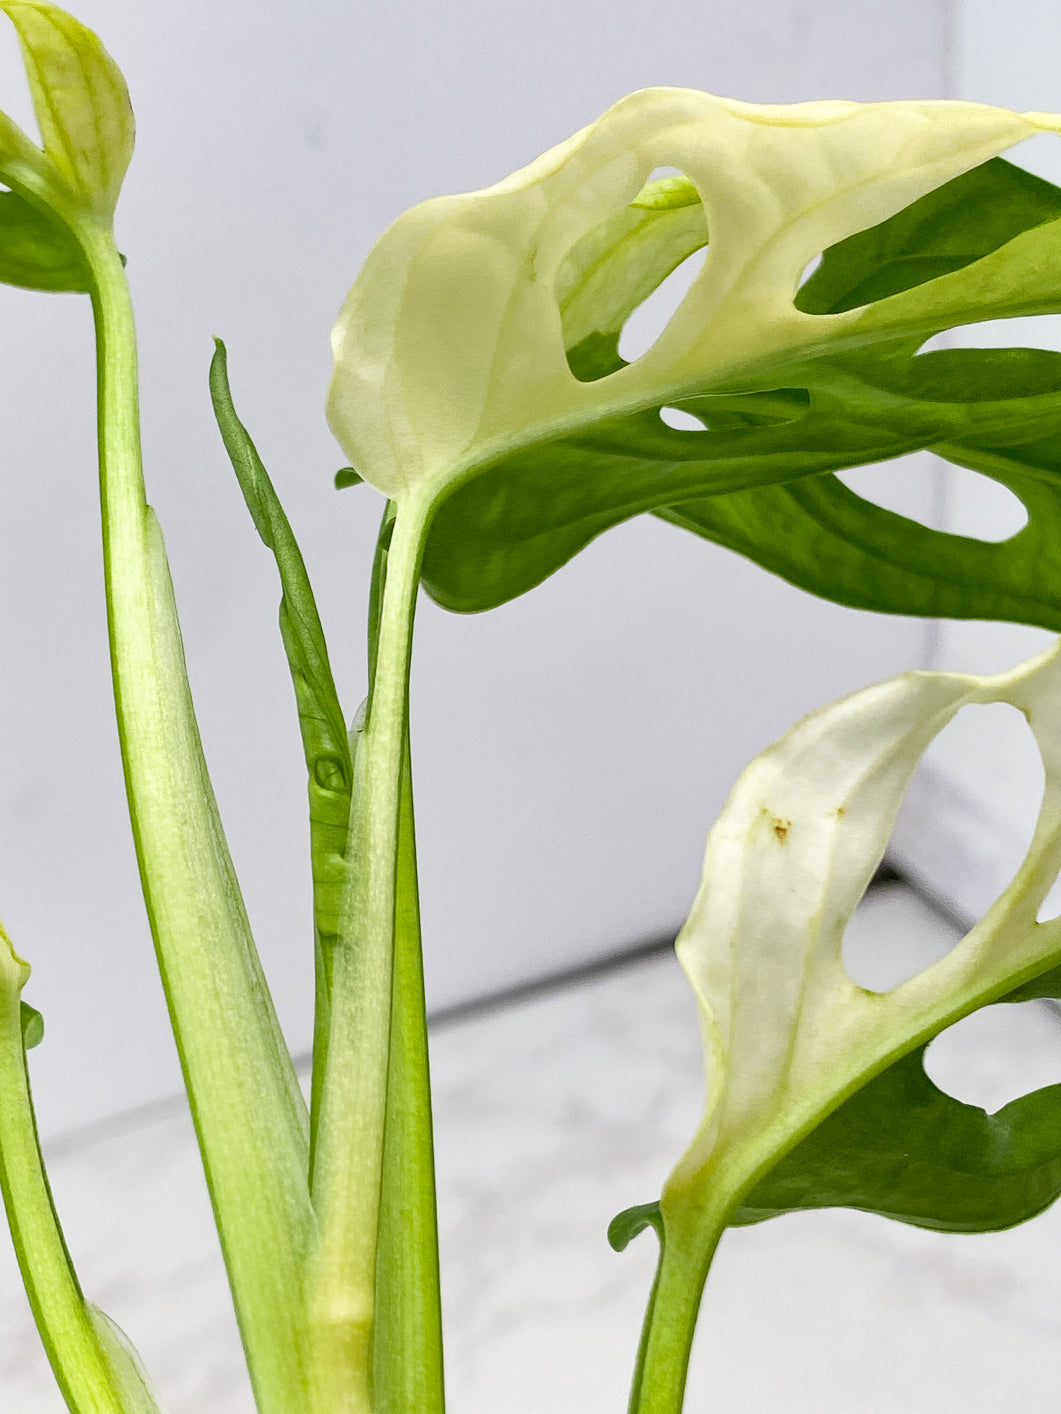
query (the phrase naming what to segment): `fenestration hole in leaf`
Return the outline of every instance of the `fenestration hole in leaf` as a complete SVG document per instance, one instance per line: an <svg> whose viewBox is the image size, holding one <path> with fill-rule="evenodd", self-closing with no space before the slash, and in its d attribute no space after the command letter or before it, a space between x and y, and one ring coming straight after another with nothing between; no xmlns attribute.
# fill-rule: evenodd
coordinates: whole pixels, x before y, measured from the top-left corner
<svg viewBox="0 0 1061 1414"><path fill-rule="evenodd" d="M922 525L986 543L1001 543L1010 539L1028 524L1028 511L1018 496L1004 485L980 473L941 461L927 453L917 453L891 461L853 468L836 473L838 479L862 499Z"/></svg>
<svg viewBox="0 0 1061 1414"><path fill-rule="evenodd" d="M920 452L878 463L872 463L836 472L836 478L863 500L933 529L941 527L943 511L943 477L942 462L926 453Z"/></svg>
<svg viewBox="0 0 1061 1414"><path fill-rule="evenodd" d="M799 278L797 285L797 289L801 289L817 271L821 265L823 258L821 252L813 257L804 268Z"/></svg>
<svg viewBox="0 0 1061 1414"><path fill-rule="evenodd" d="M1029 518L1026 506L1013 491L992 478L963 467L948 464L944 469L943 504L943 528L952 533L987 543L1001 543L1010 539L1027 525Z"/></svg>
<svg viewBox="0 0 1061 1414"><path fill-rule="evenodd" d="M1046 351L1055 353L1061 349L1061 314L1044 314L980 321L947 329L930 337L918 348L918 356L956 349L1005 349Z"/></svg>
<svg viewBox="0 0 1061 1414"><path fill-rule="evenodd" d="M928 834L937 838L936 847L957 850L966 886L963 907L976 919L983 915L1017 874L1031 845L1045 787L1045 772L1039 746L1022 711L1008 703L970 704L961 709L931 742L920 763L918 781L907 802L915 812L910 823L916 826L919 799L924 802L932 823L925 821ZM1003 665L997 660L970 664L976 669ZM1008 639L1001 644L1008 660L1016 653Z"/></svg>
<svg viewBox="0 0 1061 1414"><path fill-rule="evenodd" d="M684 259L631 313L624 323L619 337L618 350L620 357L629 364L643 356L657 341L702 269L707 250L703 247Z"/></svg>
<svg viewBox="0 0 1061 1414"><path fill-rule="evenodd" d="M984 1007L946 1030L931 1043L925 1055L925 1071L934 1084L954 1098L993 1113L1011 1101L1040 1088L1061 1082L1061 1014L1046 1000Z"/></svg>
<svg viewBox="0 0 1061 1414"><path fill-rule="evenodd" d="M692 413L677 407L664 406L660 410L660 419L667 426L679 431L703 432L707 430L703 422Z"/></svg>
<svg viewBox="0 0 1061 1414"><path fill-rule="evenodd" d="M1039 747L1025 717L1015 706L1004 703L970 704L962 708L929 744L903 806L904 819L900 833L934 840L933 848L955 851L965 862L967 893L962 903L977 918L986 912L1020 869L1031 844L1046 779ZM887 992L918 975L960 945L961 929L941 915L939 928L926 927L925 906L903 887L885 885L871 889L849 923L842 943L842 964L853 982L871 992ZM969 780L970 766L976 771L973 784L960 793L950 782ZM1014 802L1008 815L1000 821L997 801ZM978 800L992 803L977 810ZM968 889L981 891L970 900Z"/></svg>
<svg viewBox="0 0 1061 1414"><path fill-rule="evenodd" d="M947 955L960 939L960 933L941 916L938 928L926 928L926 906L903 881L875 884L869 889L849 922L843 940L841 957L845 971L854 983L870 992L886 993Z"/></svg>
<svg viewBox="0 0 1061 1414"><path fill-rule="evenodd" d="M677 184L674 179L678 179L685 184L688 180L682 170L675 166L660 166L653 169L646 181L641 194L642 198L657 190L664 195Z"/></svg>
<svg viewBox="0 0 1061 1414"><path fill-rule="evenodd" d="M1061 140L1055 132L1040 132L1023 140L1005 154L1005 160L1044 181L1055 184L1061 183Z"/></svg>

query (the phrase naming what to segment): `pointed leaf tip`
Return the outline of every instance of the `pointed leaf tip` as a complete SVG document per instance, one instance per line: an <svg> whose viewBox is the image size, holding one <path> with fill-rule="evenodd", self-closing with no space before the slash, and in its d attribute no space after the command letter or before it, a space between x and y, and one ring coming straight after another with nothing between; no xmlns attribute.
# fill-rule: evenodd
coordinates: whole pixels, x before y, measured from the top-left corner
<svg viewBox="0 0 1061 1414"><path fill-rule="evenodd" d="M613 1218L607 1230L608 1242L617 1253L623 1251L633 1239L649 1227L654 1229L662 1244L664 1237L663 1221L659 1201L632 1207L622 1211Z"/></svg>
<svg viewBox="0 0 1061 1414"><path fill-rule="evenodd" d="M0 7L13 23L19 38L45 157L69 192L82 199L96 216L111 220L134 144L134 118L124 77L96 34L63 10L42 0L0 0Z"/></svg>

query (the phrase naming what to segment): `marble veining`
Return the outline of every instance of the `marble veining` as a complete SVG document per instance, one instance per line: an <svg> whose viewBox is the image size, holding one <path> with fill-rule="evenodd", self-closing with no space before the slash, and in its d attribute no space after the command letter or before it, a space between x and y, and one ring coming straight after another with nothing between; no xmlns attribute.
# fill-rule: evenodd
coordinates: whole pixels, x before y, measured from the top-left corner
<svg viewBox="0 0 1061 1414"><path fill-rule="evenodd" d="M566 988L434 1029L433 1049L450 1409L458 1414L620 1414L655 1255L650 1233L616 1256L605 1243L606 1223L619 1208L651 1198L694 1128L701 1099L699 1036L692 1003L672 955L662 954ZM1012 1232L965 1238L926 1233L850 1211L801 1215L726 1235L709 1285L686 1406L693 1411L880 1414L1053 1414L1061 1362L1061 1208ZM177 1102L57 1146L50 1166L57 1200L86 1291L126 1329L141 1351L171 1414L253 1414L187 1113ZM990 1107L1039 1084L1061 1081L1061 1020L1047 1005L995 1009L955 1030L939 1050L935 1079ZM849 966L870 968L879 987L942 954L958 937L955 928L905 887L891 884L872 891L849 931ZM64 1414L28 1315L12 1253L0 1247L0 1408L15 1414Z"/></svg>

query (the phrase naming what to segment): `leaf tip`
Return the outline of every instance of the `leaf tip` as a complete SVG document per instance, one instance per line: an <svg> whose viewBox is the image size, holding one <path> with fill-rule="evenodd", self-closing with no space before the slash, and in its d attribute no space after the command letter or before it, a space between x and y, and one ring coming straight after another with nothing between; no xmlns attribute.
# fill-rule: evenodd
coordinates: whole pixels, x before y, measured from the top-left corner
<svg viewBox="0 0 1061 1414"><path fill-rule="evenodd" d="M662 1245L664 1238L663 1221L659 1202L655 1201L625 1209L613 1218L607 1230L608 1241L615 1252L622 1252L635 1237L650 1226L656 1231Z"/></svg>

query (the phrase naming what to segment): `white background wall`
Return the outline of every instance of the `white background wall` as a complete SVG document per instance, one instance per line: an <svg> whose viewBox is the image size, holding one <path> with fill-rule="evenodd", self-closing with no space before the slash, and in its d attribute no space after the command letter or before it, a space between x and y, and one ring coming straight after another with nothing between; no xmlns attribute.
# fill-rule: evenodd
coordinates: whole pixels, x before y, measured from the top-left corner
<svg viewBox="0 0 1061 1414"><path fill-rule="evenodd" d="M305 1049L310 1035L311 958L304 791L295 718L275 624L277 594L269 561L251 529L212 425L205 383L213 333L226 337L236 400L277 482L314 573L344 699L351 712L362 694L365 587L380 503L367 487L335 495L330 476L343 461L322 422L329 324L372 239L401 209L426 196L488 184L575 130L628 90L651 84L691 85L755 101L936 96L946 85L944 0L772 0L741 6L672 0L549 0L516 8L466 0L427 4L186 0L182 5L83 0L78 14L100 31L129 78L141 135L119 216L141 328L148 488L168 537L205 744L253 920L293 1049ZM414 729L430 1000L446 1005L674 930L695 890L705 829L741 765L796 717L821 701L923 659L924 627L823 606L675 529L648 520L614 531L536 593L487 617L456 619L424 605L416 654ZM0 291L4 474L0 480L0 578L8 610L0 621L0 906L17 947L35 966L27 997L45 1012L49 1033L32 1064L42 1123L49 1134L176 1089L179 1081L138 893L110 709L95 504L90 317L85 299ZM2 106L30 121L13 43L0 61ZM914 507L932 505L930 477L909 491Z"/></svg>
<svg viewBox="0 0 1061 1414"><path fill-rule="evenodd" d="M1030 841L1042 789L1042 765L1027 726L1013 708L966 709L929 750L894 841L894 859L966 919L979 916L1011 878ZM1002 6L991 0L961 0L954 13L950 96L1024 110L1061 111L1061 77L1056 59L1061 52L1061 10L1053 0L1014 0ZM941 622L931 656L932 666L971 672L1000 672L1045 647L1054 637L1042 630L1013 625ZM942 524L957 533L999 540L1023 522L1009 493L983 477L949 466L944 472ZM961 331L951 342L974 346L1028 345L1061 349L1061 317L1051 316L994 323ZM1045 134L1019 146L1007 156L1054 183L1061 184L1061 138Z"/></svg>

